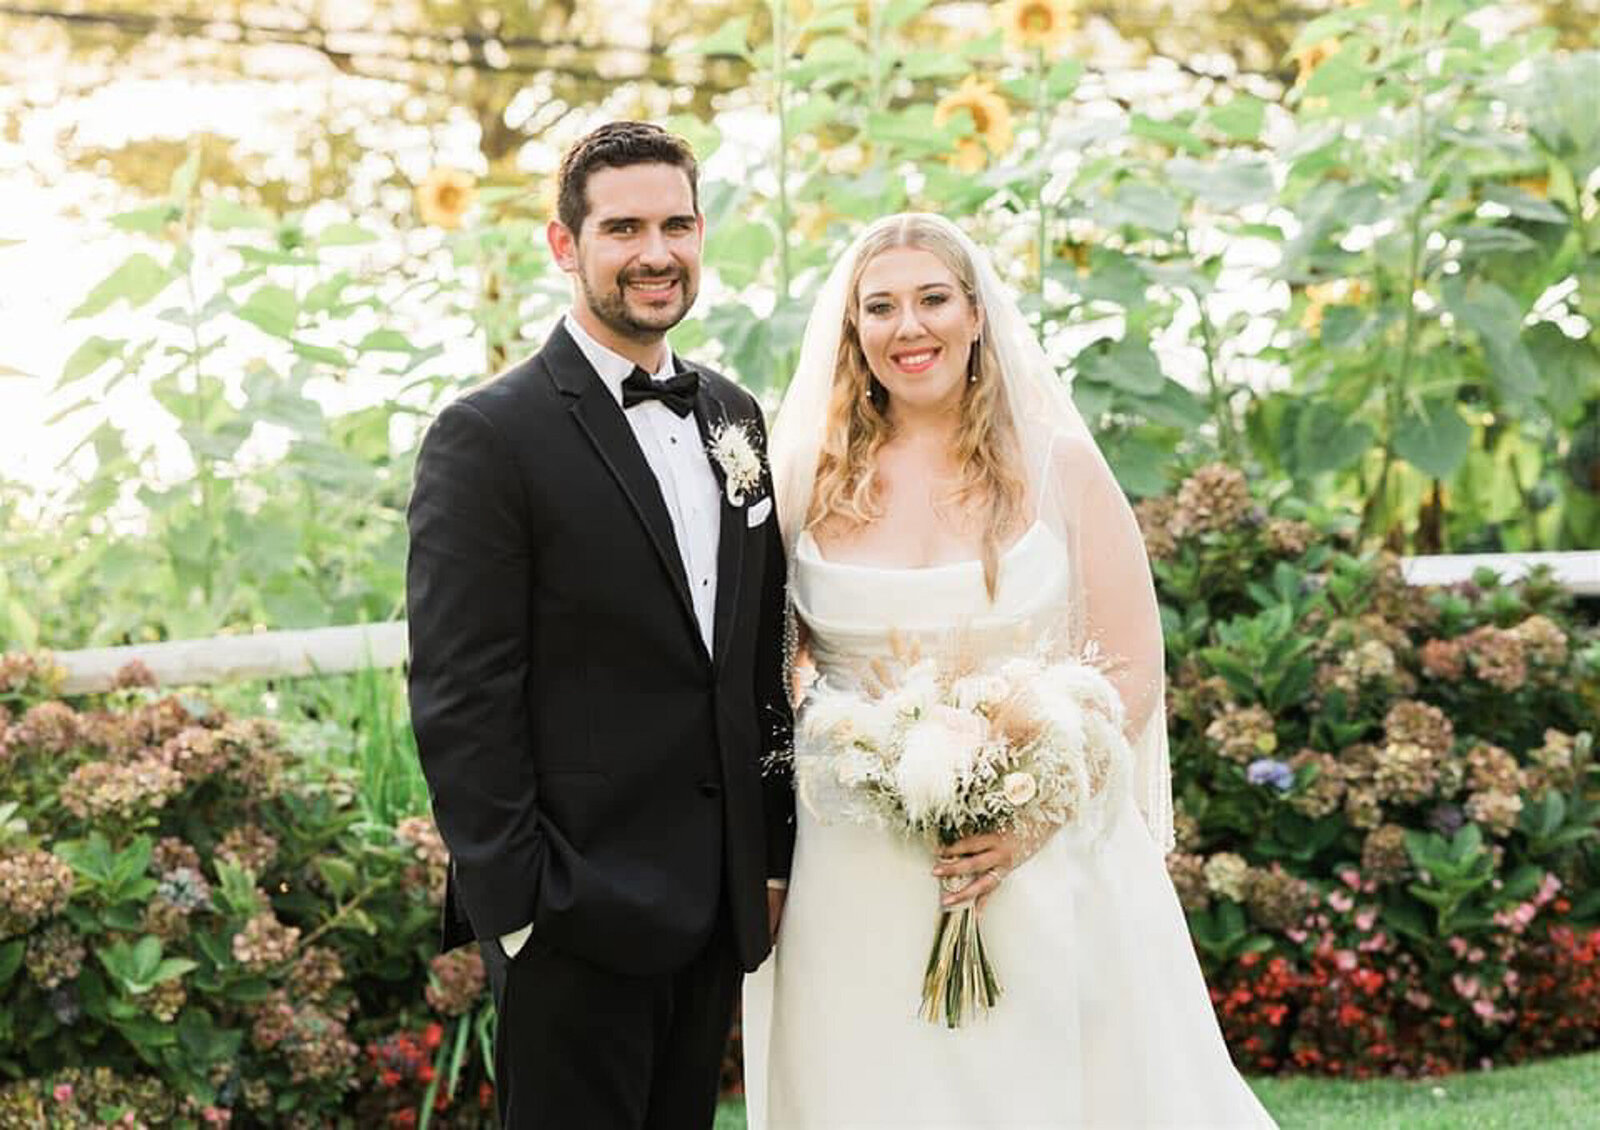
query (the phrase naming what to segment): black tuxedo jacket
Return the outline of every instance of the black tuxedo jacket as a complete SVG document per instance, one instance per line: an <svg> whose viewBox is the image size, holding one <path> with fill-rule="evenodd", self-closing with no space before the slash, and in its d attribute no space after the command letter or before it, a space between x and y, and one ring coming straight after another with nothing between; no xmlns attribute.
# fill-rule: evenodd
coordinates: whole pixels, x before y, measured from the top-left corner
<svg viewBox="0 0 1600 1130"><path fill-rule="evenodd" d="M768 755L789 747L793 723L783 675L784 555L774 513L752 528L749 507L771 496L770 472L742 507L722 499L713 653L706 654L666 504L621 408L559 324L538 354L447 406L430 428L420 450L409 512L408 604L411 716L438 826L452 858L442 944L497 937L532 922L534 940L618 972L643 975L680 968L707 942L725 892L741 963L752 970L770 949L765 880L788 875L793 840L793 795L787 771L768 767ZM746 424L764 456L765 432L758 404L721 375L696 367L702 379L695 413L703 433L721 421Z"/></svg>

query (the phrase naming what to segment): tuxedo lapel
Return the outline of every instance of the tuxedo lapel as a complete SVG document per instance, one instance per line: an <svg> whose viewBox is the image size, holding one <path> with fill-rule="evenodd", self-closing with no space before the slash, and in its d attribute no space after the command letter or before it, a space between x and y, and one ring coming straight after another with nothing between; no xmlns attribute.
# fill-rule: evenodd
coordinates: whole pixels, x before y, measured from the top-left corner
<svg viewBox="0 0 1600 1130"><path fill-rule="evenodd" d="M711 383L702 372L695 410L695 418L719 487L719 508L718 575L713 627L714 665L719 668L726 653L739 594L743 558L745 509L729 504L724 471L709 455L711 432L716 425L731 422L734 418L727 408L711 391Z"/></svg>
<svg viewBox="0 0 1600 1130"><path fill-rule="evenodd" d="M569 399L569 410L630 503L647 532L661 565L671 578L680 606L697 641L700 633L670 516L658 483L620 407L566 331L559 323L540 355L556 387Z"/></svg>

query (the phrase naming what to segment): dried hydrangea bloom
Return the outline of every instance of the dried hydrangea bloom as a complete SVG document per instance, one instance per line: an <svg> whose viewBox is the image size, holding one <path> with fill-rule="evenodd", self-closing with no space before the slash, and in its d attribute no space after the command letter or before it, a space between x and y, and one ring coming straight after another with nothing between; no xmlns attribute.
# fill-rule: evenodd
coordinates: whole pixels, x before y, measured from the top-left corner
<svg viewBox="0 0 1600 1130"><path fill-rule="evenodd" d="M1275 751L1277 743L1272 717L1262 706L1228 707L1207 726L1206 736L1221 755L1231 760L1244 764Z"/></svg>
<svg viewBox="0 0 1600 1130"><path fill-rule="evenodd" d="M1527 682L1527 661L1522 638L1513 632L1490 625L1482 625L1461 638L1472 670L1480 679L1503 691L1514 692L1522 688Z"/></svg>
<svg viewBox="0 0 1600 1130"><path fill-rule="evenodd" d="M121 690L141 688L155 688L159 683L146 664L136 659L130 661L119 668L113 676L112 690Z"/></svg>
<svg viewBox="0 0 1600 1130"><path fill-rule="evenodd" d="M1225 852L1212 855L1204 864L1204 875L1207 887L1213 893L1240 902L1245 901L1248 893L1251 871L1247 861L1236 853Z"/></svg>
<svg viewBox="0 0 1600 1130"><path fill-rule="evenodd" d="M303 999L313 1001L325 1001L344 980L344 968L337 952L326 947L313 945L305 949L296 962L290 980L297 995Z"/></svg>
<svg viewBox="0 0 1600 1130"><path fill-rule="evenodd" d="M437 956L430 961L430 982L424 993L429 1005L446 1016L460 1016L471 1010L483 993L486 985L486 976L481 956L476 949L464 948Z"/></svg>
<svg viewBox="0 0 1600 1130"><path fill-rule="evenodd" d="M1491 789L1472 793L1468 798L1465 808L1467 816L1491 835L1503 838L1516 828L1523 806L1520 795Z"/></svg>
<svg viewBox="0 0 1600 1130"><path fill-rule="evenodd" d="M142 997L144 1007L154 1019L164 1023L169 1023L175 1020L187 1000L187 994L180 978L173 978L158 984Z"/></svg>
<svg viewBox="0 0 1600 1130"><path fill-rule="evenodd" d="M1301 926L1313 902L1313 890L1309 883L1283 870L1282 866L1274 863L1270 869L1256 869L1251 872L1247 889L1246 906L1252 918L1265 928L1282 931Z"/></svg>
<svg viewBox="0 0 1600 1130"><path fill-rule="evenodd" d="M1301 750L1290 759L1289 765L1295 771L1297 786L1288 798L1288 802L1296 811L1313 818L1319 818L1337 811L1345 791L1344 772L1340 762L1329 754L1307 748ZM1304 772L1309 767L1314 767L1315 775L1309 775Z"/></svg>
<svg viewBox="0 0 1600 1130"><path fill-rule="evenodd" d="M1424 672L1433 678L1449 681L1459 680L1466 673L1466 657L1464 644L1458 640L1430 639L1422 647L1420 653L1421 664Z"/></svg>
<svg viewBox="0 0 1600 1130"><path fill-rule="evenodd" d="M242 930L233 936L231 949L235 960L253 971L265 971L290 959L294 954L301 933L299 928L282 924L271 911L264 911L251 917Z"/></svg>
<svg viewBox="0 0 1600 1130"><path fill-rule="evenodd" d="M1177 541L1173 531L1173 524L1176 508L1174 500L1167 495L1141 500L1134 508L1134 514L1142 536L1148 557L1152 562L1169 559L1177 553Z"/></svg>
<svg viewBox="0 0 1600 1130"><path fill-rule="evenodd" d="M1280 556L1295 558L1302 556L1316 540L1316 530L1308 523L1300 520L1283 518L1272 518L1268 522L1263 533L1264 541L1271 552Z"/></svg>
<svg viewBox="0 0 1600 1130"><path fill-rule="evenodd" d="M75 979L81 970L87 952L80 938L66 922L54 922L29 937L25 953L25 963L29 976L40 988L51 990Z"/></svg>
<svg viewBox="0 0 1600 1130"><path fill-rule="evenodd" d="M1545 729L1543 744L1527 753L1531 765L1523 771L1527 789L1537 797L1552 789L1569 790L1576 782L1576 736L1554 729Z"/></svg>
<svg viewBox="0 0 1600 1130"><path fill-rule="evenodd" d="M1453 747L1455 736L1453 723L1440 709L1430 704L1414 700L1401 700L1391 707L1384 720L1385 737L1392 743L1405 743L1418 745L1436 754L1448 754Z"/></svg>
<svg viewBox="0 0 1600 1130"><path fill-rule="evenodd" d="M196 849L178 837L166 836L157 841L152 852L152 865L157 874L166 875L181 869L187 869L197 874L202 870L201 857Z"/></svg>
<svg viewBox="0 0 1600 1130"><path fill-rule="evenodd" d="M72 772L62 786L60 796L63 806L79 819L92 822L110 818L129 821L161 809L184 788L184 779L157 756L151 755L128 762L93 761L80 766Z"/></svg>
<svg viewBox="0 0 1600 1130"><path fill-rule="evenodd" d="M290 1030L280 1045L290 1067L292 1080L298 1082L335 1080L349 1075L354 1071L359 1054L359 1048L348 1036L345 1024L340 1020L315 1007L306 1006L295 1010Z"/></svg>
<svg viewBox="0 0 1600 1130"><path fill-rule="evenodd" d="M1365 829L1376 828L1382 821L1382 807L1375 784L1364 783L1346 789L1343 806L1346 820L1354 827Z"/></svg>
<svg viewBox="0 0 1600 1130"><path fill-rule="evenodd" d="M69 753L79 745L82 739L79 716L72 708L57 700L34 704L9 728L7 742L13 751L25 751L48 756L59 756Z"/></svg>
<svg viewBox="0 0 1600 1130"><path fill-rule="evenodd" d="M0 939L26 933L36 925L62 912L68 903L73 885L73 872L67 864L50 852L28 849L0 856Z"/></svg>
<svg viewBox="0 0 1600 1130"><path fill-rule="evenodd" d="M1440 779L1440 755L1433 749L1412 741L1389 741L1379 751L1373 780L1379 799L1388 804L1410 805L1422 803L1435 793Z"/></svg>
<svg viewBox="0 0 1600 1130"><path fill-rule="evenodd" d="M1363 842L1361 857L1361 869L1365 876L1380 883L1395 883L1406 879L1411 873L1411 862L1405 839L1405 830L1401 825L1384 824L1369 831Z"/></svg>
<svg viewBox="0 0 1600 1130"><path fill-rule="evenodd" d="M1486 742L1478 742L1469 749L1465 758L1468 769L1468 781L1474 791L1497 791L1513 794L1519 793L1523 786L1522 773L1514 756L1507 750Z"/></svg>
<svg viewBox="0 0 1600 1130"><path fill-rule="evenodd" d="M256 824L247 822L230 829L216 848L216 857L259 876L264 875L276 861L279 846L276 838Z"/></svg>
<svg viewBox="0 0 1600 1130"><path fill-rule="evenodd" d="M1231 529L1241 524L1254 508L1247 481L1242 471L1223 463L1213 463L1200 468L1183 481L1177 493L1175 510L1171 524L1172 532L1179 538Z"/></svg>
<svg viewBox="0 0 1600 1130"><path fill-rule="evenodd" d="M1177 798L1174 803L1173 817L1176 849L1180 852L1189 852L1197 849L1201 841L1201 829L1199 821L1186 809L1181 798Z"/></svg>
<svg viewBox="0 0 1600 1130"><path fill-rule="evenodd" d="M1180 851L1171 853L1166 858L1166 867L1181 904L1188 911L1200 911L1207 909L1210 904L1210 892L1205 871L1205 859L1199 855Z"/></svg>
<svg viewBox="0 0 1600 1130"><path fill-rule="evenodd" d="M223 771L229 763L229 751L219 742L216 732L200 726L189 726L167 740L161 747L161 758L190 784L203 781Z"/></svg>
<svg viewBox="0 0 1600 1130"><path fill-rule="evenodd" d="M1560 626L1542 614L1533 614L1510 630L1520 639L1527 660L1536 666L1547 668L1557 668L1566 665L1569 652L1569 641L1567 635Z"/></svg>

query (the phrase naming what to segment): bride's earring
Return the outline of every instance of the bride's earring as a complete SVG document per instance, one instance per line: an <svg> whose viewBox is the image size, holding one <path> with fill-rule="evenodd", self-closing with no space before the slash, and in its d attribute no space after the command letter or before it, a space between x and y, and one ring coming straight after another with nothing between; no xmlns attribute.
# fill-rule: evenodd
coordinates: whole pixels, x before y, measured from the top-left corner
<svg viewBox="0 0 1600 1130"><path fill-rule="evenodd" d="M981 346L981 334L974 338L969 352L968 379L968 384L976 384L978 380L978 370L979 354Z"/></svg>

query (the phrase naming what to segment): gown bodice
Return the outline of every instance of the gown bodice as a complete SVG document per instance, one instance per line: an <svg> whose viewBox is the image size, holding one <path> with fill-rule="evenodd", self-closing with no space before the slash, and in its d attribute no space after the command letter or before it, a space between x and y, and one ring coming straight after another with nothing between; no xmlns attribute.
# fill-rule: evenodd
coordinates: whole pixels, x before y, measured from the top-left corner
<svg viewBox="0 0 1600 1130"><path fill-rule="evenodd" d="M1044 522L1036 522L1001 555L995 598L990 601L980 560L969 560L924 567L887 567L828 561L807 530L797 539L793 593L797 614L807 630L807 646L819 674L837 682L848 681L859 666L891 653L897 645L915 643L925 648L948 642L986 657L1026 651L1059 615L1067 579L1068 559L1066 547Z"/></svg>

